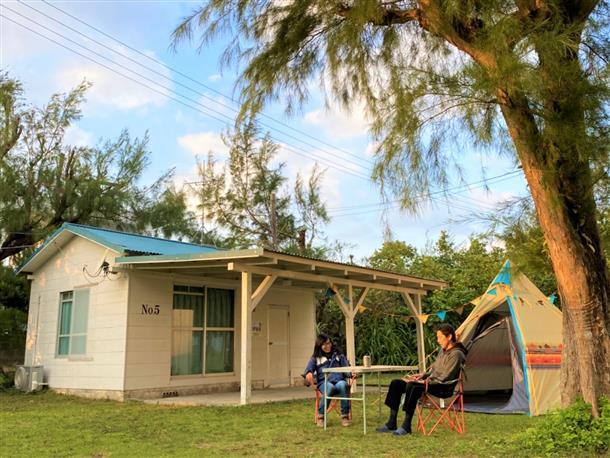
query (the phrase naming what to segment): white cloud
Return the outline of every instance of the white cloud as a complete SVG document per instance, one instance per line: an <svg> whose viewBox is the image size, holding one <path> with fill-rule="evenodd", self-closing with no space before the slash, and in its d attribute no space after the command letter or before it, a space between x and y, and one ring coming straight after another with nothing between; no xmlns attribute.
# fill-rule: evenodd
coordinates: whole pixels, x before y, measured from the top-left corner
<svg viewBox="0 0 610 458"><path fill-rule="evenodd" d="M355 104L349 112L342 108L338 107L333 107L329 109L319 109L306 113L304 117L305 123L311 125L320 127L329 137L343 140L361 137L367 134L369 125L363 104Z"/></svg>
<svg viewBox="0 0 610 458"><path fill-rule="evenodd" d="M57 75L57 81L63 91L68 91L85 79L94 84L87 93L87 99L94 103L110 106L123 110L146 107L152 105L156 107L162 106L167 103L167 96L170 92L159 85L167 87L171 85L168 81L143 69L138 68L137 71L159 84L147 81L136 75L132 75L125 69L117 69L117 71L133 78L141 83L130 80L108 69L91 64L74 63L66 65L62 71ZM147 86L154 88L154 90L150 90Z"/></svg>
<svg viewBox="0 0 610 458"><path fill-rule="evenodd" d="M222 76L219 74L214 74L208 77L208 81L215 82L221 79Z"/></svg>
<svg viewBox="0 0 610 458"><path fill-rule="evenodd" d="M194 155L205 156L211 151L217 160L223 160L227 158L228 154L228 148L224 143L219 133L215 132L202 132L186 135L178 138L177 141L180 146Z"/></svg>
<svg viewBox="0 0 610 458"><path fill-rule="evenodd" d="M67 129L64 139L66 144L83 147L92 145L93 135L77 126L73 125Z"/></svg>

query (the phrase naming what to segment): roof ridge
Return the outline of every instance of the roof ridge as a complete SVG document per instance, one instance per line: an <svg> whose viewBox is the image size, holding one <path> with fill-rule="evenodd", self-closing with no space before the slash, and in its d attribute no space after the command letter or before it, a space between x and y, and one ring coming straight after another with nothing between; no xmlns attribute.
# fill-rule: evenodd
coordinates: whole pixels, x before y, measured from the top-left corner
<svg viewBox="0 0 610 458"><path fill-rule="evenodd" d="M80 227L86 229L92 229L121 234L147 238L157 240L167 241L168 242L177 243L199 247L204 247L213 248L219 250L225 250L227 249L208 244L198 244L190 242L186 242L159 237L148 235L131 232L121 231L120 230L107 228L88 225L77 223L65 222L62 226L66 227L73 226Z"/></svg>

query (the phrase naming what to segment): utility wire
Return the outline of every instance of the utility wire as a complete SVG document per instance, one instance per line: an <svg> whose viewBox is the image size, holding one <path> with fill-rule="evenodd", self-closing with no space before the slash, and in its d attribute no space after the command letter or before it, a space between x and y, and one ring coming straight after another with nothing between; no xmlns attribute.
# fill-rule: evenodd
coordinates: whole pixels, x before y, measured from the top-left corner
<svg viewBox="0 0 610 458"><path fill-rule="evenodd" d="M226 121L219 118L201 109L195 107L139 81L69 47L53 39L22 24L7 16L0 14L4 18L27 30L40 36L76 54L105 68L114 73L130 80L157 93L203 114L224 124ZM3 5L5 8L27 20L98 56L148 81L169 92L177 95L195 104L200 106L204 109L232 121L233 119L223 113L208 107L189 97L179 93L168 87L160 84L151 79L112 60L74 41L67 37L40 24L36 21L25 16ZM364 180L369 182L369 177L366 176L346 167L341 164L312 152L309 152L293 145L287 145L276 138L271 137L288 151L315 160L319 160L322 164L342 172ZM298 148L302 152L297 151Z"/></svg>
<svg viewBox="0 0 610 458"><path fill-rule="evenodd" d="M506 173L485 179L452 187L448 189L435 191L428 193L420 194L414 197L415 202L437 195L449 195L467 191L472 187L478 188L482 184L495 184L509 179L514 177L521 172L519 170L515 170ZM376 211L377 208L401 203L400 199L378 203L329 208L329 213L333 213L337 212L375 207L372 211Z"/></svg>
<svg viewBox="0 0 610 458"><path fill-rule="evenodd" d="M333 218L348 216L355 216L378 212L384 210L392 210L400 208L400 201L396 201L394 204L388 205L384 203L376 204L376 208L360 211L341 211L334 213L329 211L329 215ZM444 197L451 197L451 194L447 195L444 191L437 191L437 192L421 195L413 200L415 204L429 200L433 202L443 198ZM454 202L451 204L457 208L465 209L462 207L467 204L461 204ZM471 206L469 210L473 209ZM499 179L496 183L500 181ZM491 211L493 208L490 208Z"/></svg>
<svg viewBox="0 0 610 458"><path fill-rule="evenodd" d="M69 17L136 53L155 63L216 94L236 104L237 101L210 86L203 83L176 69L153 57L148 55L107 33L45 0L42 0L42 2ZM369 166L375 163L372 161L361 157L345 149L338 147L287 124L262 112L261 116L295 132L345 154L353 157ZM58 22L61 22L54 19L21 1L19 2ZM300 141L313 147L315 146L301 140ZM87 37L98 44L100 43L88 36ZM62 23L66 27L75 30L70 27ZM216 100L212 99L217 103L221 103ZM76 33L83 34L77 30ZM123 53L121 55L127 58Z"/></svg>

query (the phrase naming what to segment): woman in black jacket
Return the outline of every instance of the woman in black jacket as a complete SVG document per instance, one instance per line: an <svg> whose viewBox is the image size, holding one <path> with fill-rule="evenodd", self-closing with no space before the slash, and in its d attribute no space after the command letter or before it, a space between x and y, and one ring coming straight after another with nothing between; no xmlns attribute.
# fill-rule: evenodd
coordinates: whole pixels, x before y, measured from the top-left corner
<svg viewBox="0 0 610 458"><path fill-rule="evenodd" d="M405 435L411 433L411 423L418 401L425 390L425 381L428 380L428 392L433 395L439 395L444 397L454 389L458 376L466 358L467 350L457 339L453 327L447 324L441 324L437 330L437 339L442 351L435 361L425 373L393 380L390 385L386 398L385 403L390 409L390 415L388 421L377 429L378 432L391 432L395 435ZM405 400L403 408L405 412L405 418L401 427L397 428L397 416L401 398L405 393Z"/></svg>

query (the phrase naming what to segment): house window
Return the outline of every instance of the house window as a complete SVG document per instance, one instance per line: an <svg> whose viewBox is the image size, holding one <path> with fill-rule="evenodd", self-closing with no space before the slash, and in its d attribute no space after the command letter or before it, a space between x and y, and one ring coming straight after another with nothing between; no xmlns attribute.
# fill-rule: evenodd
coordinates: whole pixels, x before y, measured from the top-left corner
<svg viewBox="0 0 610 458"><path fill-rule="evenodd" d="M233 371L234 339L234 290L178 285L174 285L171 375L182 375L224 373Z"/></svg>
<svg viewBox="0 0 610 458"><path fill-rule="evenodd" d="M57 356L80 355L86 354L86 342L88 321L89 299L89 288L72 291L68 291L60 293L59 316L57 346Z"/></svg>

